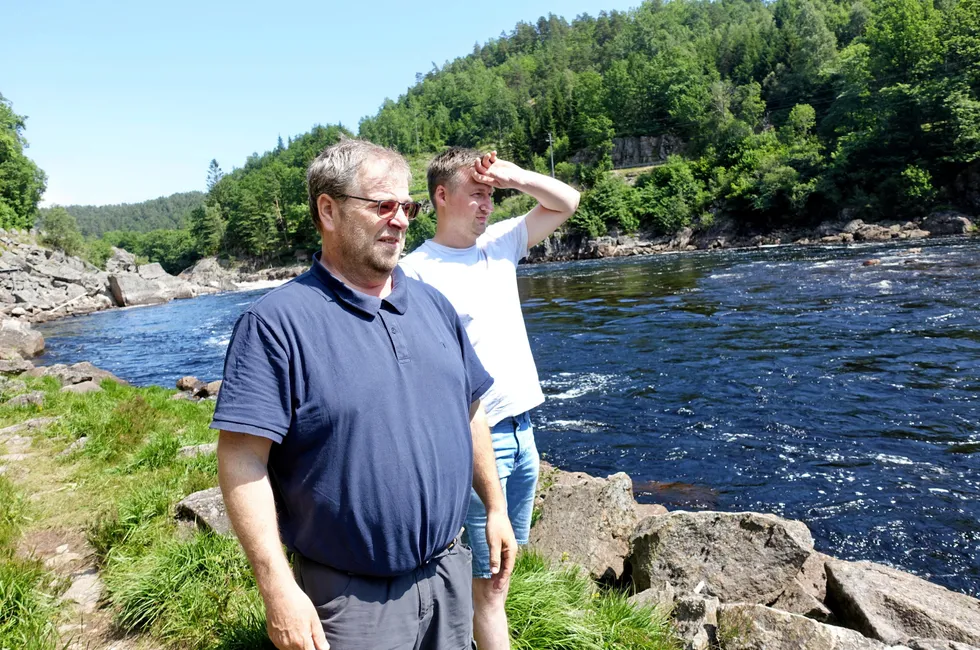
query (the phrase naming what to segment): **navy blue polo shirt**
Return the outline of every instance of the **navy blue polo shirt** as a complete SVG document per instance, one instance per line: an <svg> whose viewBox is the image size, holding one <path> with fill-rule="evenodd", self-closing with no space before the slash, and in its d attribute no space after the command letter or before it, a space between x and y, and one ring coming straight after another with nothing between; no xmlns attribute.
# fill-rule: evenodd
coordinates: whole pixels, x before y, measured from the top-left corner
<svg viewBox="0 0 980 650"><path fill-rule="evenodd" d="M289 549L322 564L358 574L391 576L410 572L447 546L461 530L470 498L473 458L468 409L493 382L479 361L452 305L436 290L394 269L391 295L381 299L352 290L328 272L316 255L311 270L258 299L238 320L227 351L223 382L211 427L273 439L268 466L276 502L282 539Z"/></svg>

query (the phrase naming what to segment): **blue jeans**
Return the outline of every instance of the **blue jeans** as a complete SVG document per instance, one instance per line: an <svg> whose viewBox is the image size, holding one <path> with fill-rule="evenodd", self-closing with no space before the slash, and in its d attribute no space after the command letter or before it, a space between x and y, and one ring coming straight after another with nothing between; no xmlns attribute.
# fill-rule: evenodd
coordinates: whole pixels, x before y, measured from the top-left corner
<svg viewBox="0 0 980 650"><path fill-rule="evenodd" d="M518 544L527 544L529 536L539 469L539 455L534 440L529 414L527 412L511 417L507 417L492 427L491 436L500 481L507 505L508 513ZM485 530L487 517L484 505L474 489L471 494L463 540L472 550L472 569L474 578L491 578L489 551Z"/></svg>

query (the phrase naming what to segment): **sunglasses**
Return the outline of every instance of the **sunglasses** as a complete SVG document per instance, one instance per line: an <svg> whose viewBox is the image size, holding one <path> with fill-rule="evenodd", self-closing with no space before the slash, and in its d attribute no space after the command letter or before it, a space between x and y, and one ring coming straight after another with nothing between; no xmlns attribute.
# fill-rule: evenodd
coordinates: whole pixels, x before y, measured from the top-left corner
<svg viewBox="0 0 980 650"><path fill-rule="evenodd" d="M412 201L401 202L394 200L380 200L354 196L350 195L340 195L346 198L355 199L377 204L377 213L380 218L385 219L389 219L395 216L399 207L401 207L407 219L412 220L417 216L420 211L422 206L420 202Z"/></svg>

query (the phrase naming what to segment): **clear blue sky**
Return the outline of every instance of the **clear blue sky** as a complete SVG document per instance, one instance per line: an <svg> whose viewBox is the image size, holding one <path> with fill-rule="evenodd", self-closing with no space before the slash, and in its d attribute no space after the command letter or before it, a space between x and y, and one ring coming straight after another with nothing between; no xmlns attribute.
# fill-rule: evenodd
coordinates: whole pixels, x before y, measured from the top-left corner
<svg viewBox="0 0 980 650"><path fill-rule="evenodd" d="M98 204L134 202L182 191L204 189L207 165L215 157L226 171L241 165L249 154L273 149L277 138L306 133L314 124L341 123L356 132L360 118L375 114L385 97L396 98L414 83L415 74L472 51L473 45L498 36L522 20L531 22L550 12L572 19L579 14L634 7L640 0L500 0L493 2L410 3L348 0L344 2L81 2L30 0L6 0L2 11L5 25L0 43L0 93L13 102L14 112L28 116L26 134L30 146L26 152L49 176L44 204Z"/></svg>

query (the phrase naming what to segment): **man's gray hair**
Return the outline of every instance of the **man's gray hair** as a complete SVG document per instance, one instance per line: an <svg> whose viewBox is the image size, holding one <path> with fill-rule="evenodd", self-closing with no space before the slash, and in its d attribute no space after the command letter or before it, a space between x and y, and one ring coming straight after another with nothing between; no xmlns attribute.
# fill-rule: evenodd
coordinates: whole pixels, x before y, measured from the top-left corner
<svg viewBox="0 0 980 650"><path fill-rule="evenodd" d="M322 193L339 200L344 195L359 193L359 171L365 163L375 160L387 161L391 172L399 171L411 177L408 164L398 152L364 140L344 138L335 144L327 147L310 163L307 173L307 181L310 215L318 232L320 227L317 199Z"/></svg>

